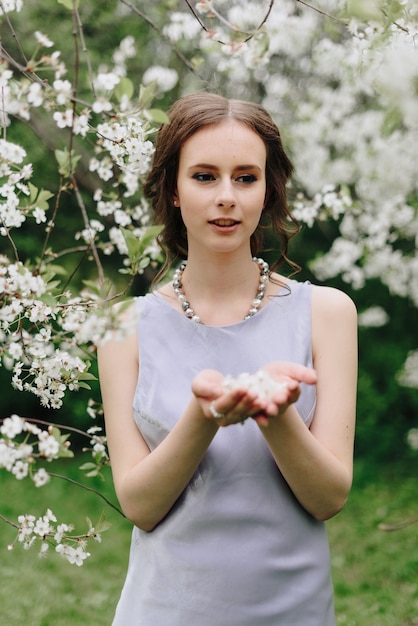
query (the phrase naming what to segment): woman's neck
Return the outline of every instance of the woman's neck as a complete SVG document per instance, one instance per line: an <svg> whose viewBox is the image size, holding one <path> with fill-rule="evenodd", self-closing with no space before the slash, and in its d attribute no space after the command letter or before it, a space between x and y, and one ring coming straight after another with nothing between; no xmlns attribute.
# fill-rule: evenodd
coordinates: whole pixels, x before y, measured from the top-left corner
<svg viewBox="0 0 418 626"><path fill-rule="evenodd" d="M181 277L182 290L192 309L204 324L213 325L226 325L236 323L243 320L248 314L259 288L261 266L253 262L250 254L227 258L227 255L218 255L210 259L190 255Z"/></svg>

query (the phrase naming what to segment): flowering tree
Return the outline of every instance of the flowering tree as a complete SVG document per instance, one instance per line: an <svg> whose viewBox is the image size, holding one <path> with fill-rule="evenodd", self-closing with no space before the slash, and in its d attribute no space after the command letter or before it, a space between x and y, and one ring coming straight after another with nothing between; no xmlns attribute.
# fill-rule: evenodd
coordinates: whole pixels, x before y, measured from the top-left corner
<svg viewBox="0 0 418 626"><path fill-rule="evenodd" d="M21 37L22 17L41 4L28 0L0 0L3 35L0 62L0 107L3 132L0 141L0 234L3 252L0 256L0 355L14 389L36 395L42 407L61 410L65 395L91 385L95 348L114 332L124 335L134 330L118 323L113 303L128 294L133 280L162 261L141 186L153 154L153 132L165 119L163 95L211 87L233 97L256 98L279 120L299 175L292 190L294 213L307 226L332 221L338 231L327 254L312 260L311 269L320 280L338 275L359 290L372 278L383 282L392 293L409 299L418 307L418 264L416 245L418 235L416 157L418 111L416 104L418 77L418 10L413 0L350 1L324 0L313 5L295 0L251 2L223 0L179 3L177 11L170 2L148 3L116 0L110 13L129 29L105 60L85 33L84 15L89 16L87 0L55 0L63 31L61 46L40 29ZM41 488L50 478L49 461L72 455L68 435L77 428L15 414L4 418L0 430L0 468ZM40 518L24 512L16 522L2 518L16 528L17 541L27 548L38 542L42 553L51 545L70 562L81 566L88 554L88 539L99 540L105 522L89 523L87 532L75 534L69 523L59 521L49 508ZM104 435L99 424L86 429L92 458L82 466L87 475L96 475L108 461ZM416 346L412 346L399 381L417 387ZM385 323L385 312L378 306L363 313L364 324ZM31 254L21 233L36 234L37 249ZM100 409L92 399L85 410L93 418ZM132 17L143 34L141 41L133 36ZM56 236L66 219L65 237ZM150 62L158 47L158 65Z"/></svg>

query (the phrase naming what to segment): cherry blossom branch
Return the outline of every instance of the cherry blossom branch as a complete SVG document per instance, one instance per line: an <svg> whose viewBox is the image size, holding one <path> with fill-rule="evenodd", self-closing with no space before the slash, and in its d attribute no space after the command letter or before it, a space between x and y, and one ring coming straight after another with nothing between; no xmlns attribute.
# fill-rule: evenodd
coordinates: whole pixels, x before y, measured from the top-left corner
<svg viewBox="0 0 418 626"><path fill-rule="evenodd" d="M4 4L2 0L0 0L0 9L1 7L3 13L3 17L5 20L9 28L13 38L15 40L26 66L28 66L28 61L16 32L10 19L8 13L4 8Z"/></svg>
<svg viewBox="0 0 418 626"><path fill-rule="evenodd" d="M247 36L247 37L243 39L243 43L246 43L252 39L260 30L267 21L274 6L275 0L270 0L269 6L265 15L254 31L250 33L239 29L225 18L210 4L210 14L218 18L220 22L224 24L232 31ZM189 0L185 0L186 3L190 11L199 24L206 33L210 34L210 32L198 15ZM229 43L218 39L216 41L222 45L229 45Z"/></svg>
<svg viewBox="0 0 418 626"><path fill-rule="evenodd" d="M129 8L146 22L170 48L174 53L180 60L191 72L195 74L196 72L195 68L192 62L189 61L186 56L182 54L182 52L176 48L170 40L163 32L159 26L150 18L146 15L137 7L127 0L118 0L123 4Z"/></svg>
<svg viewBox="0 0 418 626"><path fill-rule="evenodd" d="M73 433L81 435L86 437L91 438L91 435L80 429L67 425L57 423L53 424L58 428L73 432ZM51 426L51 422L37 418L25 417L21 417L27 422L44 425L48 427ZM4 421L5 418L0 418L0 423Z"/></svg>
<svg viewBox="0 0 418 626"><path fill-rule="evenodd" d="M329 18L337 22L342 24L346 24L347 22L346 21L336 17L318 8L303 0L296 0L296 2L298 2L306 7L311 9L319 14Z"/></svg>
<svg viewBox="0 0 418 626"><path fill-rule="evenodd" d="M82 23L78 8L74 8L74 17L77 26L81 44L82 46L82 50L85 56L88 73L93 96L96 97L96 94L93 77L93 69L92 69L90 57L87 46L85 41L83 24Z"/></svg>
<svg viewBox="0 0 418 626"><path fill-rule="evenodd" d="M118 513L124 518L127 519L122 510L115 505L103 494L97 490L71 478L67 476L48 471L47 473L52 477L59 478L79 487L98 496L103 500L113 509Z"/></svg>
<svg viewBox="0 0 418 626"><path fill-rule="evenodd" d="M87 212L83 199L78 186L77 181L74 175L70 177L79 208L80 208L85 226L86 229L91 230ZM98 272L98 276L100 284L103 284L105 281L105 276L103 267L99 257L98 252L96 245L94 241L94 237L92 236L90 241L91 249L93 256L95 260L96 266Z"/></svg>

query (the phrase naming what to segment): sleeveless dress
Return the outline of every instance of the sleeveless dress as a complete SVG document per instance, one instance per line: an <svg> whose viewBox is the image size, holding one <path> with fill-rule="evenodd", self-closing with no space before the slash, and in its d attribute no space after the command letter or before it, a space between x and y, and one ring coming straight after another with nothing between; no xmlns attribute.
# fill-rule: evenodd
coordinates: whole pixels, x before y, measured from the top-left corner
<svg viewBox="0 0 418 626"><path fill-rule="evenodd" d="M250 418L243 423L219 429L188 486L166 517L149 533L134 527L127 575L112 626L335 626L329 552L325 524L316 520L298 503L281 474L256 423ZM201 369L212 368L235 377L243 372L253 372L272 360L288 360L311 366L311 285L292 280L253 317L239 323L223 327L212 327L194 323L172 307L156 291L136 300L141 313L138 329L141 367L134 402L134 417L142 435L152 451L164 439L186 407L191 397L191 381ZM311 422L315 406L315 387L303 385L296 407L308 428Z"/></svg>

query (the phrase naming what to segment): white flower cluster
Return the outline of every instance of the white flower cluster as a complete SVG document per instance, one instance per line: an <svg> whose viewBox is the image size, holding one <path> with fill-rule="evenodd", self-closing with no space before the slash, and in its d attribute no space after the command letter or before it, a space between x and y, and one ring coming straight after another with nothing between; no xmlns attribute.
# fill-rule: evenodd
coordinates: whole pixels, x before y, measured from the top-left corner
<svg viewBox="0 0 418 626"><path fill-rule="evenodd" d="M143 121L133 115L131 115L123 120L100 124L97 127L97 133L101 147L109 152L112 159L121 169L135 173L140 176L146 173L149 167L154 150L152 142L147 139Z"/></svg>
<svg viewBox="0 0 418 626"><path fill-rule="evenodd" d="M21 544L25 550L29 550L35 544L40 544L39 552L39 556L43 557L47 555L50 545L55 545L55 551L71 564L82 566L87 558L91 556L87 549L88 540L92 539L97 542L101 542L101 535L94 527L90 527L87 533L81 536L75 536L71 534L73 530L73 525L65 523L57 523L57 519L54 513L48 508L46 514L37 518L37 517L31 514L18 515L18 525L14 524L17 528L18 532L16 541ZM8 545L9 550L13 550L16 544L13 543Z"/></svg>
<svg viewBox="0 0 418 626"><path fill-rule="evenodd" d="M143 84L147 85L151 83L155 83L159 92L166 92L172 90L177 84L179 77L177 71L169 68L163 67L159 65L155 65L148 68L143 75Z"/></svg>
<svg viewBox="0 0 418 626"><path fill-rule="evenodd" d="M392 23L385 18L379 3L365 3L373 6L374 18L368 25L369 13L362 12L361 3L352 3L353 17L346 26L347 4L341 0L322 0L320 12L313 7L303 11L291 0L274 3L263 31L244 43L245 37L228 28L234 40L230 46L216 44L228 23L249 32L262 17L262 2L228 2L198 2L204 23L212 29L210 40L199 28L191 13L174 13L164 32L175 42L181 42L182 51L201 48L204 61L199 74L210 81L215 71L227 96L249 99L261 87L265 95L262 103L278 120L285 142L290 148L303 195L296 199L294 216L310 226L317 220L337 219L341 234L327 254L311 267L321 281L339 274L356 288L362 288L370 277L383 280L394 294L409 298L418 305L418 261L416 252L418 237L416 155L418 119L417 95L418 67L418 12L415 0L390 3L393 11ZM336 17L331 32L323 12Z"/></svg>
<svg viewBox="0 0 418 626"><path fill-rule="evenodd" d="M241 373L238 377L234 378L230 376L226 376L223 382L224 389L229 390L245 388L245 389L256 392L261 399L268 401L272 399L277 392L286 387L286 383L279 383L275 380L264 370L260 370L253 374L245 373Z"/></svg>
<svg viewBox="0 0 418 626"><path fill-rule="evenodd" d="M100 345L109 339L111 335L122 338L133 332L136 320L134 315L131 320L120 320L114 307L102 306L99 298L88 292L82 297L73 298L61 296L61 301L56 300L49 292L48 284L40 274L36 275L20 262L10 263L7 257L0 255L0 290L2 297L0 304L0 356L4 365L13 371L12 384L17 390L30 392L37 396L44 407L61 408L66 391L75 391L93 376L88 373L89 362L85 354L95 346ZM86 349L81 352L82 345Z"/></svg>
<svg viewBox="0 0 418 626"><path fill-rule="evenodd" d="M6 14L13 11L17 11L17 12L21 11L23 4L23 0L2 0L2 2L0 8L0 15Z"/></svg>
<svg viewBox="0 0 418 626"><path fill-rule="evenodd" d="M47 349L32 343L26 349L33 358L26 369L21 361L16 363L13 369L12 383L15 388L28 391L39 397L42 406L50 407L56 409L61 408L66 390L74 391L79 389L79 381L83 374L87 371L88 363L80 358L58 348L54 350L52 355L48 356ZM25 382L26 377L30 377L30 382ZM45 348L50 348L51 344L47 344Z"/></svg>
<svg viewBox="0 0 418 626"><path fill-rule="evenodd" d="M409 353L405 363L402 370L398 375L398 382L403 386L418 389L418 349Z"/></svg>
<svg viewBox="0 0 418 626"><path fill-rule="evenodd" d="M37 488L49 483L50 477L45 467L34 470L39 459L49 462L63 455L69 456L69 444L57 428L51 426L47 429L41 429L36 425L15 414L3 420L0 429L0 469L4 469L10 472L20 481L29 475Z"/></svg>
<svg viewBox="0 0 418 626"><path fill-rule="evenodd" d="M418 428L413 428L408 431L407 436L407 442L409 446L412 450L417 451L418 449Z"/></svg>
<svg viewBox="0 0 418 626"><path fill-rule="evenodd" d="M378 306L372 306L358 314L358 326L366 328L376 328L381 327L387 324L389 320L389 317L387 313L382 307Z"/></svg>
<svg viewBox="0 0 418 626"><path fill-rule="evenodd" d="M311 228L316 220L323 221L330 219L336 220L347 212L352 205L352 200L347 188L343 188L337 191L334 185L327 185L311 199L305 198L300 192L292 207L292 215L299 221L306 224Z"/></svg>
<svg viewBox="0 0 418 626"><path fill-rule="evenodd" d="M154 148L148 137L152 124L146 110L137 107L137 102L132 101L134 88L127 77L127 61L136 54L135 40L130 36L123 39L113 55L113 66L101 65L98 72L92 77L93 101L74 104L76 96L76 86L65 76L67 70L59 51L46 52L44 48L50 48L55 45L45 34L36 31L35 38L42 51L38 58L30 59L34 69L51 72L53 77L50 81L30 83L25 77L17 79L18 73L11 70L5 62L0 67L0 86L2 94L3 122L10 124L9 115L27 120L31 120L31 108L43 107L60 130L70 129L71 133L84 139L95 130L97 139L93 156L90 160L90 171L96 172L102 181L111 185L111 193L96 190L109 198L109 202L118 202L118 207L112 213L115 223L111 227L92 217L84 222L84 228L75 234L76 239L102 249L107 256L116 250L127 258L127 251L121 228L143 229L149 218L148 206L144 214L144 202L135 200L135 205L122 206L119 197L115 198L114 187L125 188L124 197L129 199L139 192L140 177L144 175L150 164ZM47 200L54 194L35 189L31 183L25 183L32 176L32 165L20 165L27 154L22 148L3 139L0 146L0 234L6 236L12 228L20 227L30 215L39 224L46 223ZM179 79L176 71L154 65L144 78L144 84L155 81L155 92L171 89ZM103 122L94 128L94 122L98 114L102 120L102 113L107 113L114 122ZM156 260L162 254L150 245L151 260ZM120 93L115 97L115 91L124 79ZM72 155L73 168L78 161L78 155ZM132 223L140 211L141 217L138 223ZM47 233L55 225L47 223L46 228ZM129 259L125 258L124 265L129 265Z"/></svg>
<svg viewBox="0 0 418 626"><path fill-rule="evenodd" d="M30 188L27 182L32 176L32 166L29 164L21 166L22 163L26 156L26 152L19 146L4 139L0 139L0 235L4 236L8 233L10 228L18 228L26 221L26 215L33 214L37 221L46 221L44 209L39 207L36 202L32 202L28 201L31 194ZM21 205L20 198L23 196L25 200L24 206Z"/></svg>

